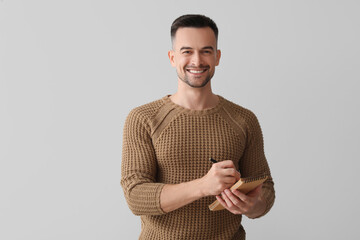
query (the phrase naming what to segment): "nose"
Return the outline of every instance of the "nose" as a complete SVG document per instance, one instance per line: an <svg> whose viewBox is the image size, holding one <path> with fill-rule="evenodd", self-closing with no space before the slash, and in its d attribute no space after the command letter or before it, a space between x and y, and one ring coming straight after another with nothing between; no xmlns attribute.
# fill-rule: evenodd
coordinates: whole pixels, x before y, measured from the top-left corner
<svg viewBox="0 0 360 240"><path fill-rule="evenodd" d="M197 67L201 65L202 61L201 56L199 52L195 51L192 56L191 63L192 65L197 66Z"/></svg>

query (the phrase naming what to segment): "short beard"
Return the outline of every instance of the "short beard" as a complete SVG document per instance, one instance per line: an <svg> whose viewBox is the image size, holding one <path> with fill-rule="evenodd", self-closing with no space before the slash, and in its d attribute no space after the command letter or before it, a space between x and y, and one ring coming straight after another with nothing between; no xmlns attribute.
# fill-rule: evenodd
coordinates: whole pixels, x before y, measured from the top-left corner
<svg viewBox="0 0 360 240"><path fill-rule="evenodd" d="M190 83L190 82L186 74L186 72L184 78L183 78L178 74L177 74L179 79L181 80L189 86L195 88L201 88L207 85L207 84L212 78L214 74L210 75L211 74L208 74L205 80L200 86L196 86Z"/></svg>

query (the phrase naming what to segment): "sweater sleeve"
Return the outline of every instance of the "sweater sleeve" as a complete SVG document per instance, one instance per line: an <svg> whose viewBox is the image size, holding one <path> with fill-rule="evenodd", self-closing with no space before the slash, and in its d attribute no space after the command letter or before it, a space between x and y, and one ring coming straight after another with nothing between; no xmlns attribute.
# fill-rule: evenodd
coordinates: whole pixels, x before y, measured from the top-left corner
<svg viewBox="0 0 360 240"><path fill-rule="evenodd" d="M148 124L146 124L146 119L135 109L133 109L126 118L123 133L122 159L121 168L121 180L120 182L123 189L126 200L131 211L136 215L158 215L166 213L160 208L160 194L162 189L165 184L161 183L156 183L157 165L155 151L153 147Z"/></svg>
<svg viewBox="0 0 360 240"><path fill-rule="evenodd" d="M242 177L251 177L260 176L265 174L270 177L263 183L262 193L263 197L266 202L266 209L261 215L256 217L257 218L264 216L265 214L269 212L274 203L275 197L274 183L271 175L267 160L266 159L264 151L264 144L263 137L260 125L257 118L255 114L250 111L249 117L247 123L247 136L246 145L243 156L240 161L239 167Z"/></svg>

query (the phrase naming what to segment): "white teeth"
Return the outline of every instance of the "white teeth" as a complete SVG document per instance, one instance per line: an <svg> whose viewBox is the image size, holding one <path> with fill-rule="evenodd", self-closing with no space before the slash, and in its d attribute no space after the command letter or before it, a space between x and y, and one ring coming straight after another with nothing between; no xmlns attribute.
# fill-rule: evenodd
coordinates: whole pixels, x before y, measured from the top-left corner
<svg viewBox="0 0 360 240"><path fill-rule="evenodd" d="M194 73L201 73L205 71L206 70L195 71L197 70L189 70L189 72Z"/></svg>

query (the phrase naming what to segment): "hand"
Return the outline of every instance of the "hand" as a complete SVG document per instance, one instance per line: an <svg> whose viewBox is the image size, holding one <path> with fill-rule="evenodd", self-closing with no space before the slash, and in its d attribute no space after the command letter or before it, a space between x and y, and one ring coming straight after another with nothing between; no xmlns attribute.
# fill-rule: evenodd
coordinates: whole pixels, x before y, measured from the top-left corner
<svg viewBox="0 0 360 240"><path fill-rule="evenodd" d="M202 178L200 179L202 182L202 188L205 196L214 195L218 195L225 190L229 188L240 179L240 173L236 169L233 161L229 160L225 160L214 164L212 166L208 173Z"/></svg>
<svg viewBox="0 0 360 240"><path fill-rule="evenodd" d="M262 214L265 210L266 205L262 197L262 184L247 194L246 195L237 190L231 190L227 189L221 193L222 197L216 196L217 199L220 203L226 209L234 214L244 214L250 218L254 218Z"/></svg>

